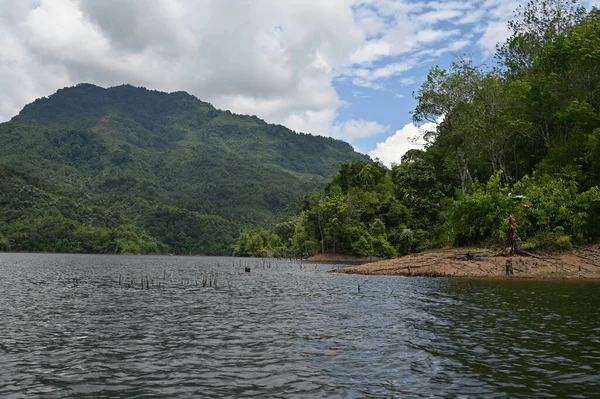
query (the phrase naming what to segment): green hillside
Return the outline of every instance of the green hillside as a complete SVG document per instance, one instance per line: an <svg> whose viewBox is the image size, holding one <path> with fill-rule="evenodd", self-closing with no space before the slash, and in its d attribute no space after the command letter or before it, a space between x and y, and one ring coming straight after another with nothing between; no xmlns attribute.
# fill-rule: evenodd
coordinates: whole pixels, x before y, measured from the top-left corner
<svg viewBox="0 0 600 399"><path fill-rule="evenodd" d="M343 162L369 159L353 151L350 145L334 139L295 133L282 126L268 124L254 116L243 116L220 110L184 92L164 93L126 85L107 89L88 84L80 84L29 104L9 122L0 124L0 186L0 244L19 251L106 252L154 252L228 254L239 231L249 226L261 226L273 221L306 192L322 188Z"/></svg>

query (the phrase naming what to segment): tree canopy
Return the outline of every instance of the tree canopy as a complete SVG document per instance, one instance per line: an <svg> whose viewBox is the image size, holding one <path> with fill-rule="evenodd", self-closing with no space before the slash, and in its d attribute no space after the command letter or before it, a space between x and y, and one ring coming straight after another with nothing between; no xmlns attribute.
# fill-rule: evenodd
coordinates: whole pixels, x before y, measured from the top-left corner
<svg viewBox="0 0 600 399"><path fill-rule="evenodd" d="M296 232L264 241L261 253L290 253L303 256L313 252L373 255L388 257L443 245L502 244L505 239L508 217L512 215L519 228L519 233L530 248L564 249L575 243L596 242L600 237L600 128L600 12L596 9L587 11L574 0L533 0L515 11L515 19L507 24L512 34L505 43L498 46L496 68L475 65L469 58L458 56L448 69L433 67L414 97L418 101L412 117L416 123L436 122L437 128L424 134L427 145L423 151L411 150L391 170L378 163L370 164L359 161L343 164L324 191L306 195L301 213L290 221Z"/></svg>

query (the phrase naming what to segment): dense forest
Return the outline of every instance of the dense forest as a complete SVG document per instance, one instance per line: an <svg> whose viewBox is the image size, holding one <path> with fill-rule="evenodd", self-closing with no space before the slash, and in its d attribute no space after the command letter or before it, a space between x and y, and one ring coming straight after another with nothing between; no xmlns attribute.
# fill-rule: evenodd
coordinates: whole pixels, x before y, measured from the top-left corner
<svg viewBox="0 0 600 399"><path fill-rule="evenodd" d="M126 85L107 89L88 84L79 84L29 104L9 122L0 125L0 250L103 253L231 254L236 237L249 226L266 226L281 216L308 191L322 189L343 162L370 159L353 151L350 145L334 139L296 133L282 126L268 124L254 116L235 115L228 111L222 111L184 92L164 93Z"/></svg>
<svg viewBox="0 0 600 399"><path fill-rule="evenodd" d="M418 103L412 117L416 123L436 122L437 128L424 134L425 150L411 150L389 169L381 164L358 161L345 163L323 191L304 196L299 214L266 230L247 230L238 238L234 253L243 256L306 256L317 253L389 257L446 245L504 245L510 214L517 225L517 232L527 249L563 250L577 244L597 242L600 237L600 43L600 12L596 9L586 10L574 1L534 0L516 10L514 19L508 25L512 36L497 48L494 67L476 65L467 57L457 57L448 69L433 68L418 91L413 94Z"/></svg>

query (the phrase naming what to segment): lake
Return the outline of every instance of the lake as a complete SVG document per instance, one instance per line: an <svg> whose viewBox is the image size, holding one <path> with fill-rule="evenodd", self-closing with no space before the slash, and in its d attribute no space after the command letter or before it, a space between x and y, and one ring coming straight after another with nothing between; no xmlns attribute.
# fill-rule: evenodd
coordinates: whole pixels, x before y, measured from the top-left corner
<svg viewBox="0 0 600 399"><path fill-rule="evenodd" d="M124 397L357 398L367 397L390 398L600 398L600 283L554 281L479 281L394 277L372 277L331 274L332 265L284 261L207 257L70 255L50 254L0 254L0 398Z"/></svg>

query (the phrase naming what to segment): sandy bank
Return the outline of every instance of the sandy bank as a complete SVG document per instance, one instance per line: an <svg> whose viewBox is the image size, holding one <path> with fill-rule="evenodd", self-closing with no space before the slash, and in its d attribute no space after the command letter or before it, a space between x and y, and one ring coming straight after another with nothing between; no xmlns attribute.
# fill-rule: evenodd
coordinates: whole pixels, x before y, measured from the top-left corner
<svg viewBox="0 0 600 399"><path fill-rule="evenodd" d="M393 275L443 277L479 278L508 278L505 273L506 256L498 256L494 251L483 249L451 249L419 254L415 254L388 260L384 260L335 270L336 273L371 275ZM593 248L577 250L566 254L549 255L517 256L511 257L514 275L510 278L525 278L596 279L600 282L600 250ZM474 255L474 259L468 260L467 252Z"/></svg>
<svg viewBox="0 0 600 399"><path fill-rule="evenodd" d="M321 262L344 263L370 263L375 262L380 260L380 258L372 256L373 257L358 257L342 255L321 254L317 254L309 257L306 261L313 262Z"/></svg>

